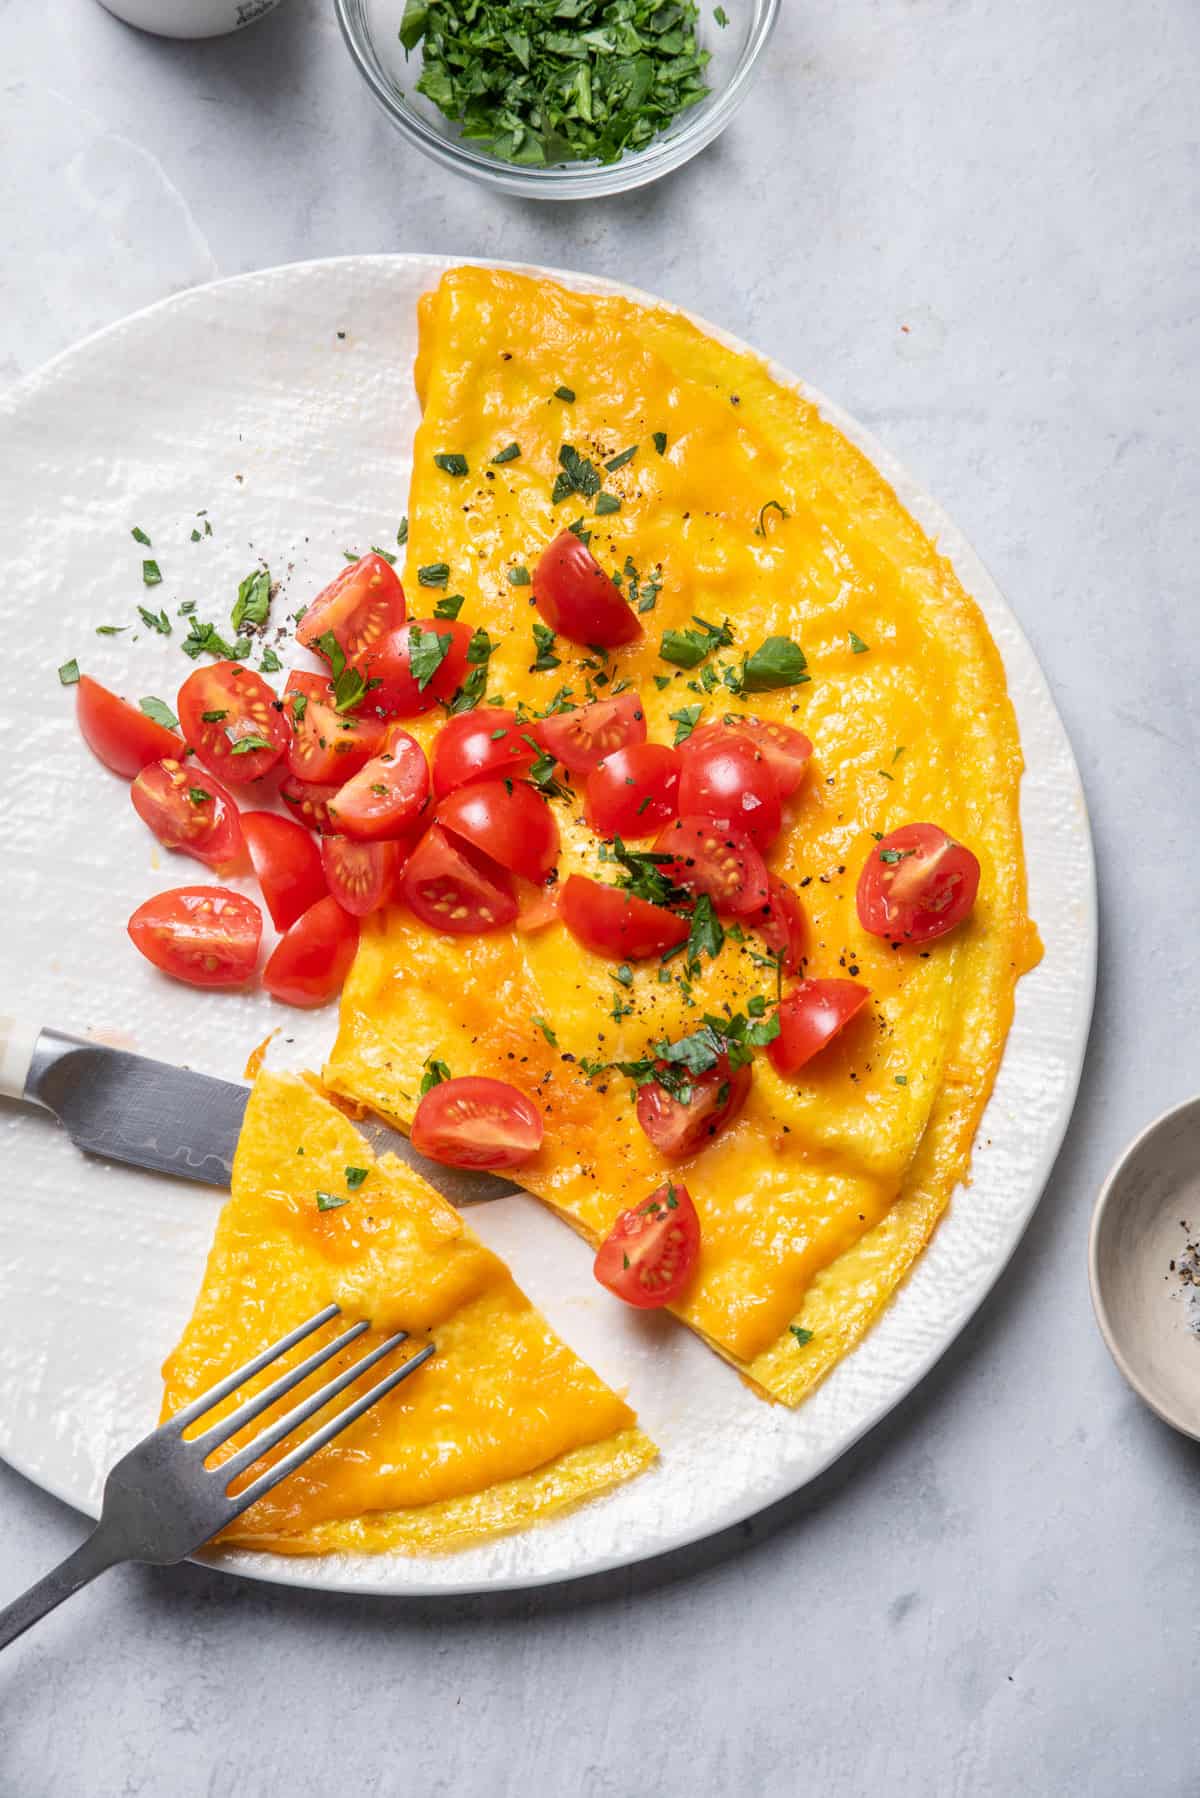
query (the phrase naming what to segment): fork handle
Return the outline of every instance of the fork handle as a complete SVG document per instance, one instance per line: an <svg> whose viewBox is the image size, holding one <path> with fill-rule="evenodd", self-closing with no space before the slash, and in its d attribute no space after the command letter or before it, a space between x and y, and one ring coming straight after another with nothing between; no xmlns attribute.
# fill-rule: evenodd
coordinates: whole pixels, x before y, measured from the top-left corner
<svg viewBox="0 0 1200 1798"><path fill-rule="evenodd" d="M108 1568L127 1557L107 1538L102 1527L98 1527L71 1555L0 1612L0 1650L62 1602Z"/></svg>

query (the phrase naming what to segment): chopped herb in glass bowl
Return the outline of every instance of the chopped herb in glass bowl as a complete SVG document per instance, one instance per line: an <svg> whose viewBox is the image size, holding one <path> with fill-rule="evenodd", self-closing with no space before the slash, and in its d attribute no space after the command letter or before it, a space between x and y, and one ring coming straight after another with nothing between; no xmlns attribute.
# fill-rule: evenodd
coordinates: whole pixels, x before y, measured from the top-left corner
<svg viewBox="0 0 1200 1798"><path fill-rule="evenodd" d="M680 165L717 135L743 98L777 15L779 0L728 0L724 7L705 0L334 0L343 32L360 72L397 127L431 157L456 170L525 196L573 198L637 187Z"/></svg>

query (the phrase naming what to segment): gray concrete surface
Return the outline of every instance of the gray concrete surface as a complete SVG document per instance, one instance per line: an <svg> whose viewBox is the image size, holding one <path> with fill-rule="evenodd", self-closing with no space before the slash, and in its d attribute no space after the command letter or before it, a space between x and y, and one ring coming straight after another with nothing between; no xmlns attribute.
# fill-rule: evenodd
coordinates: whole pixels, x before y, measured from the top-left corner
<svg viewBox="0 0 1200 1798"><path fill-rule="evenodd" d="M868 423L936 492L991 566L1040 653L1077 748L1092 808L1101 872L1104 949L1095 1029L1076 1119L1039 1213L1009 1272L964 1339L903 1408L811 1493L700 1549L583 1587L501 1600L406 1606L257 1589L196 1569L118 1572L60 1612L0 1663L0 1789L7 1797L304 1793L525 1795L740 1794L1170 1795L1200 1792L1195 1723L1199 1450L1169 1434L1123 1387L1092 1324L1085 1279L1085 1229L1097 1183L1123 1142L1156 1111L1200 1088L1194 901L1198 848L1197 170L1200 14L1191 0L843 0L831 8L787 0L767 75L722 143L657 189L559 210L494 197L440 173L403 147L360 89L324 0L293 0L239 39L188 47L137 36L88 0L0 2L0 380L12 381L93 328L191 283L297 258L393 248L512 255L628 277L719 320L801 371ZM79 1518L0 1467L0 1594L16 1590L78 1540Z"/></svg>

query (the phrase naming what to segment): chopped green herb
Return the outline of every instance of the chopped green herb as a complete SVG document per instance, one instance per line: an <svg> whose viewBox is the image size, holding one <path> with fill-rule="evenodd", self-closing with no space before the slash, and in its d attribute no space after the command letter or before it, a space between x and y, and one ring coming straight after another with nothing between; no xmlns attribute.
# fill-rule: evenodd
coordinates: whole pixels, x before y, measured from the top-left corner
<svg viewBox="0 0 1200 1798"><path fill-rule="evenodd" d="M795 1338L798 1344L803 1345L812 1340L813 1336L813 1332L806 1328L792 1324L788 1328Z"/></svg>
<svg viewBox="0 0 1200 1798"><path fill-rule="evenodd" d="M379 546L375 545L371 545L371 553L379 556L390 565L394 566L398 558L390 551Z"/></svg>
<svg viewBox="0 0 1200 1798"><path fill-rule="evenodd" d="M538 672L551 670L561 665L560 659L555 653L555 633L548 626L535 621L532 626L536 655L530 671Z"/></svg>
<svg viewBox="0 0 1200 1798"><path fill-rule="evenodd" d="M197 602L193 600L189 600L181 603L178 609L178 616L190 617L196 610Z"/></svg>
<svg viewBox="0 0 1200 1798"><path fill-rule="evenodd" d="M671 676L655 674L653 677L655 685L659 691L663 691L670 686L672 678Z"/></svg>
<svg viewBox="0 0 1200 1798"><path fill-rule="evenodd" d="M523 565L516 565L508 571L507 577L510 584L514 586L526 586L531 584L531 577L528 569Z"/></svg>
<svg viewBox="0 0 1200 1798"><path fill-rule="evenodd" d="M58 677L63 687L77 684L80 678L80 671L77 660L73 658L58 667Z"/></svg>
<svg viewBox="0 0 1200 1798"><path fill-rule="evenodd" d="M467 475L469 468L467 458L459 452L434 454L433 461L437 467L451 476L460 477Z"/></svg>
<svg viewBox="0 0 1200 1798"><path fill-rule="evenodd" d="M668 715L676 724L674 743L676 747L688 739L694 730L703 712L703 704L697 703L680 708Z"/></svg>
<svg viewBox="0 0 1200 1798"><path fill-rule="evenodd" d="M452 1079L451 1071L447 1063L430 1055L424 1061L425 1072L420 1083L420 1093L422 1097L439 1084Z"/></svg>
<svg viewBox="0 0 1200 1798"><path fill-rule="evenodd" d="M231 623L235 634L240 634L244 626L260 629L265 623L269 612L271 584L269 570L261 567L243 579L239 585L237 597L232 610Z"/></svg>
<svg viewBox="0 0 1200 1798"><path fill-rule="evenodd" d="M447 587L450 571L448 563L436 563L422 566L418 568L418 581L420 585L431 588Z"/></svg>
<svg viewBox="0 0 1200 1798"><path fill-rule="evenodd" d="M656 451L660 456L664 455L667 447L667 433L662 431L657 431L653 433L653 440Z"/></svg>
<svg viewBox="0 0 1200 1798"><path fill-rule="evenodd" d="M142 573L143 581L146 586L152 586L160 583L162 579L161 571L155 559L144 559L142 565Z"/></svg>
<svg viewBox="0 0 1200 1798"><path fill-rule="evenodd" d="M552 1047L558 1048L558 1039L553 1029L543 1017L535 1015L530 1020L542 1033L547 1043Z"/></svg>
<svg viewBox="0 0 1200 1798"><path fill-rule="evenodd" d="M918 852L914 849L885 848L879 851L878 858L881 863L892 865L897 864L907 857L913 856Z"/></svg>
<svg viewBox="0 0 1200 1798"><path fill-rule="evenodd" d="M282 666L282 662L272 647L266 645L262 652L260 667L263 672L268 673L278 672Z"/></svg>
<svg viewBox="0 0 1200 1798"><path fill-rule="evenodd" d="M567 403L574 403L576 399L576 394L574 390L564 385L559 385L554 392L554 397Z"/></svg>
<svg viewBox="0 0 1200 1798"><path fill-rule="evenodd" d="M120 626L104 625L96 628L96 634L103 636L114 636L123 632L129 628L128 626Z"/></svg>
<svg viewBox="0 0 1200 1798"><path fill-rule="evenodd" d="M783 506L777 500L769 500L760 510L757 523L755 527L755 536L766 537L767 533L766 524L767 514L772 510L776 511L784 521L790 516Z"/></svg>
<svg viewBox="0 0 1200 1798"><path fill-rule="evenodd" d="M596 496L595 513L599 516L611 514L621 510L621 499L617 496L602 492Z"/></svg>
<svg viewBox="0 0 1200 1798"><path fill-rule="evenodd" d="M334 1195L327 1192L318 1190L316 1197L317 1206L319 1211L324 1212L343 1207L349 1202L346 1197Z"/></svg>
<svg viewBox="0 0 1200 1798"><path fill-rule="evenodd" d="M189 635L182 641L181 648L194 661L202 653L210 653L222 659L241 660L250 652L250 639L240 637L232 644L228 643L211 623L204 623L192 617L189 623Z"/></svg>
<svg viewBox="0 0 1200 1798"><path fill-rule="evenodd" d="M397 546L402 547L407 544L409 527L409 522L407 516L401 518L396 535Z"/></svg>
<svg viewBox="0 0 1200 1798"><path fill-rule="evenodd" d="M454 638L449 634L441 635L431 631L423 631L415 623L409 629L409 661L410 671L417 682L419 690L424 691L449 652Z"/></svg>
<svg viewBox="0 0 1200 1798"><path fill-rule="evenodd" d="M594 464L588 459L580 455L572 445L564 443L560 449L558 458L561 470L556 480L552 495L552 503L556 505L566 498L576 494L585 499L591 499L600 491L601 478Z"/></svg>
<svg viewBox="0 0 1200 1798"><path fill-rule="evenodd" d="M519 458L521 454L520 446L514 440L490 459L494 465L502 465Z"/></svg>
<svg viewBox="0 0 1200 1798"><path fill-rule="evenodd" d="M698 960L702 951L711 958L719 955L724 943L724 930L717 916L710 897L705 893L697 897L693 911L687 947L689 960ZM756 1001L750 1000L748 1012Z"/></svg>
<svg viewBox="0 0 1200 1798"><path fill-rule="evenodd" d="M806 659L799 645L788 637L771 636L760 647L745 659L741 672L742 689L748 692L760 692L800 684L810 679L806 672Z"/></svg>
<svg viewBox="0 0 1200 1798"><path fill-rule="evenodd" d="M131 534L134 540L140 544L147 547L151 547L151 538L139 527L132 527Z"/></svg>
<svg viewBox="0 0 1200 1798"><path fill-rule="evenodd" d="M717 5L713 10L713 16L714 20L721 29L725 29L729 23L729 18L723 6Z"/></svg>
<svg viewBox="0 0 1200 1798"><path fill-rule="evenodd" d="M164 635L171 634L172 626L164 610L160 610L157 614L140 605L136 608L145 625L156 632Z"/></svg>
<svg viewBox="0 0 1200 1798"><path fill-rule="evenodd" d="M211 800L212 794L205 789L191 785L188 789L188 797L193 805L200 806Z"/></svg>
<svg viewBox="0 0 1200 1798"><path fill-rule="evenodd" d="M347 1185L352 1191L361 1186L368 1176L370 1169L354 1166L347 1166L344 1170Z"/></svg>
<svg viewBox="0 0 1200 1798"><path fill-rule="evenodd" d="M436 602L434 609L434 616L439 619L456 620L465 602L465 596L461 594L445 595Z"/></svg>
<svg viewBox="0 0 1200 1798"><path fill-rule="evenodd" d="M696 667L714 650L732 644L733 636L727 619L719 628L693 614L693 622L699 629L668 630L663 633L659 651L661 658L680 667L690 669Z"/></svg>
<svg viewBox="0 0 1200 1798"><path fill-rule="evenodd" d="M202 540L202 534L199 529L193 527L190 534L190 541L194 542L198 542Z"/></svg>
<svg viewBox="0 0 1200 1798"><path fill-rule="evenodd" d="M160 698L149 696L139 700L139 707L144 714L167 729L173 731L178 730L178 719L168 706Z"/></svg>
<svg viewBox="0 0 1200 1798"><path fill-rule="evenodd" d="M608 472L614 473L630 462L637 453L638 445L634 444L605 463L605 467Z"/></svg>
<svg viewBox="0 0 1200 1798"><path fill-rule="evenodd" d="M894 1083L899 1086L907 1086L908 1082L908 1076L901 1074L894 1076Z"/></svg>
<svg viewBox="0 0 1200 1798"><path fill-rule="evenodd" d="M201 712L201 720L210 723L220 723L229 715L226 709L215 709ZM304 698L307 704L307 697L303 695L294 695L293 700L297 697Z"/></svg>
<svg viewBox="0 0 1200 1798"><path fill-rule="evenodd" d="M853 653L857 655L868 652L870 646L851 629L848 634L850 646Z"/></svg>
<svg viewBox="0 0 1200 1798"><path fill-rule="evenodd" d="M235 755L247 754L256 750L267 749L274 749L275 745L268 739L258 734L247 734L234 741L231 746L231 753Z"/></svg>

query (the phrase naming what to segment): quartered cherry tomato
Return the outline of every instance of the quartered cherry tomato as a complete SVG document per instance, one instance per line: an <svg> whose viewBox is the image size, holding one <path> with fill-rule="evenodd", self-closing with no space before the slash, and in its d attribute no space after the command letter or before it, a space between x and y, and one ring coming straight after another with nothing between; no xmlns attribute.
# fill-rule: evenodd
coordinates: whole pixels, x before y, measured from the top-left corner
<svg viewBox="0 0 1200 1798"><path fill-rule="evenodd" d="M332 683L322 675L294 670L289 674L284 694L284 714L293 731L286 754L290 775L308 782L338 786L360 769L380 748L387 727L380 718L365 714L337 712Z"/></svg>
<svg viewBox="0 0 1200 1798"><path fill-rule="evenodd" d="M681 763L678 751L665 745L645 741L619 750L606 757L587 777L585 815L592 828L602 837L630 839L653 835L677 815Z"/></svg>
<svg viewBox="0 0 1200 1798"><path fill-rule="evenodd" d="M616 697L595 701L578 708L539 719L528 733L573 774L587 774L614 751L632 744L644 742L647 734L646 720L640 694L628 691Z"/></svg>
<svg viewBox="0 0 1200 1798"><path fill-rule="evenodd" d="M856 897L859 920L867 932L895 942L925 943L946 934L966 917L974 905L980 877L980 865L975 855L936 825L913 822L890 833L872 848L859 879Z"/></svg>
<svg viewBox="0 0 1200 1798"><path fill-rule="evenodd" d="M280 783L279 794L293 816L307 828L320 834L334 833L338 828L329 815L329 804L339 791L337 785L307 782L290 775Z"/></svg>
<svg viewBox="0 0 1200 1798"><path fill-rule="evenodd" d="M766 758L743 736L719 726L695 748L686 743L679 786L679 811L685 815L728 821L746 834L760 850L767 848L779 832L781 821L780 805L776 783Z"/></svg>
<svg viewBox="0 0 1200 1798"><path fill-rule="evenodd" d="M77 683L76 714L79 730L90 749L112 771L132 780L148 763L167 759L178 760L184 754L184 744L178 736L88 676L83 674Z"/></svg>
<svg viewBox="0 0 1200 1798"><path fill-rule="evenodd" d="M560 891L558 913L573 936L595 954L620 961L643 959L663 954L688 938L690 920L621 890L572 873Z"/></svg>
<svg viewBox="0 0 1200 1798"><path fill-rule="evenodd" d="M639 638L643 631L637 615L573 530L563 530L541 554L533 575L533 593L537 609L552 629L575 642L609 649Z"/></svg>
<svg viewBox="0 0 1200 1798"><path fill-rule="evenodd" d="M674 883L709 896L719 912L737 916L761 911L768 899L767 871L761 855L747 834L728 824L707 818L686 815L666 827L655 842L655 851L674 858L660 870Z"/></svg>
<svg viewBox="0 0 1200 1798"><path fill-rule="evenodd" d="M396 725L387 732L383 749L341 788L329 803L328 812L336 830L355 839L367 841L409 836L418 824L429 803L429 771L423 750L411 735Z"/></svg>
<svg viewBox="0 0 1200 1798"><path fill-rule="evenodd" d="M333 897L325 896L304 912L278 941L263 970L262 985L274 998L297 1007L314 1007L325 1003L340 991L352 963L358 939L359 921L341 908Z"/></svg>
<svg viewBox="0 0 1200 1798"><path fill-rule="evenodd" d="M683 757L702 749L720 733L731 732L747 740L765 759L772 775L780 801L786 798L801 784L812 754L812 743L808 737L792 727L772 721L763 721L753 715L726 715L725 723L701 724L681 746Z"/></svg>
<svg viewBox="0 0 1200 1798"><path fill-rule="evenodd" d="M715 1067L704 1072L687 1076L683 1087L674 1093L656 1079L640 1087L635 1108L640 1126L661 1155L670 1159L683 1159L707 1145L737 1117L751 1088L752 1070L749 1064L732 1071L724 1055Z"/></svg>
<svg viewBox="0 0 1200 1798"><path fill-rule="evenodd" d="M854 981L838 979L812 979L802 981L785 995L778 1007L779 1034L767 1044L767 1053L776 1071L785 1076L796 1073L819 1053L865 1006L870 996L868 988Z"/></svg>
<svg viewBox="0 0 1200 1798"><path fill-rule="evenodd" d="M189 767L172 757L145 765L129 789L134 808L163 846L186 853L217 871L234 872L244 863L245 846L236 803L215 778L199 767Z"/></svg>
<svg viewBox="0 0 1200 1798"><path fill-rule="evenodd" d="M390 630L404 623L406 616L406 601L401 583L390 563L374 552L347 566L311 603L298 623L296 635L302 644L316 650L324 634L331 632L348 661L353 661L372 647Z"/></svg>
<svg viewBox="0 0 1200 1798"><path fill-rule="evenodd" d="M344 836L324 836L320 844L320 858L325 880L330 893L346 911L357 917L368 915L389 903L395 892L407 851L398 841L358 842Z"/></svg>
<svg viewBox="0 0 1200 1798"><path fill-rule="evenodd" d="M258 673L235 661L222 661L196 669L185 681L178 696L179 715L185 738L205 766L231 784L246 784L266 774L287 751L291 734L282 714L282 703Z"/></svg>
<svg viewBox="0 0 1200 1798"><path fill-rule="evenodd" d="M594 1270L596 1279L623 1301L639 1308L658 1308L678 1298L688 1285L698 1259L701 1236L699 1220L686 1185L668 1182L657 1188L643 1204L621 1213L595 1257Z"/></svg>
<svg viewBox="0 0 1200 1798"><path fill-rule="evenodd" d="M410 1133L413 1146L432 1159L453 1166L484 1169L512 1168L529 1160L542 1145L544 1126L540 1111L524 1093L505 1082L485 1077L466 1076L439 1082L421 1098L414 1114Z"/></svg>
<svg viewBox="0 0 1200 1798"><path fill-rule="evenodd" d="M325 895L327 889L318 849L310 833L294 820L267 811L253 811L243 814L241 821L252 864L275 928L285 932L295 920Z"/></svg>
<svg viewBox="0 0 1200 1798"><path fill-rule="evenodd" d="M518 881L516 929L525 934L533 934L545 928L557 919L559 890L558 885L535 886L528 882Z"/></svg>
<svg viewBox="0 0 1200 1798"><path fill-rule="evenodd" d="M798 896L787 882L773 874L768 873L768 898L765 906L747 920L762 936L769 950L779 958L782 973L789 976L798 973L804 961L808 940L807 918Z"/></svg>
<svg viewBox="0 0 1200 1798"><path fill-rule="evenodd" d="M479 781L450 793L437 807L436 820L445 829L466 840L503 867L535 883L542 881L556 864L559 848L559 831L547 799L527 783L517 780Z"/></svg>
<svg viewBox="0 0 1200 1798"><path fill-rule="evenodd" d="M136 948L158 968L182 982L203 987L230 987L244 985L254 973L262 930L262 918L258 906L244 896L219 886L194 886L162 892L135 909L126 928Z"/></svg>
<svg viewBox="0 0 1200 1798"><path fill-rule="evenodd" d="M409 622L383 636L355 665L371 686L359 710L363 715L389 719L415 717L443 700L450 700L467 673L467 653L472 633L467 626L455 620L426 619Z"/></svg>
<svg viewBox="0 0 1200 1798"><path fill-rule="evenodd" d="M530 740L530 727L519 724L514 711L488 706L473 709L450 718L434 739L431 755L433 793L439 799L453 790L476 780L493 778L503 775L515 777L527 769L539 753Z"/></svg>
<svg viewBox="0 0 1200 1798"><path fill-rule="evenodd" d="M435 823L423 836L407 862L400 883L400 894L416 916L430 927L451 934L474 934L513 923L518 910L508 873L468 843L451 836Z"/></svg>

